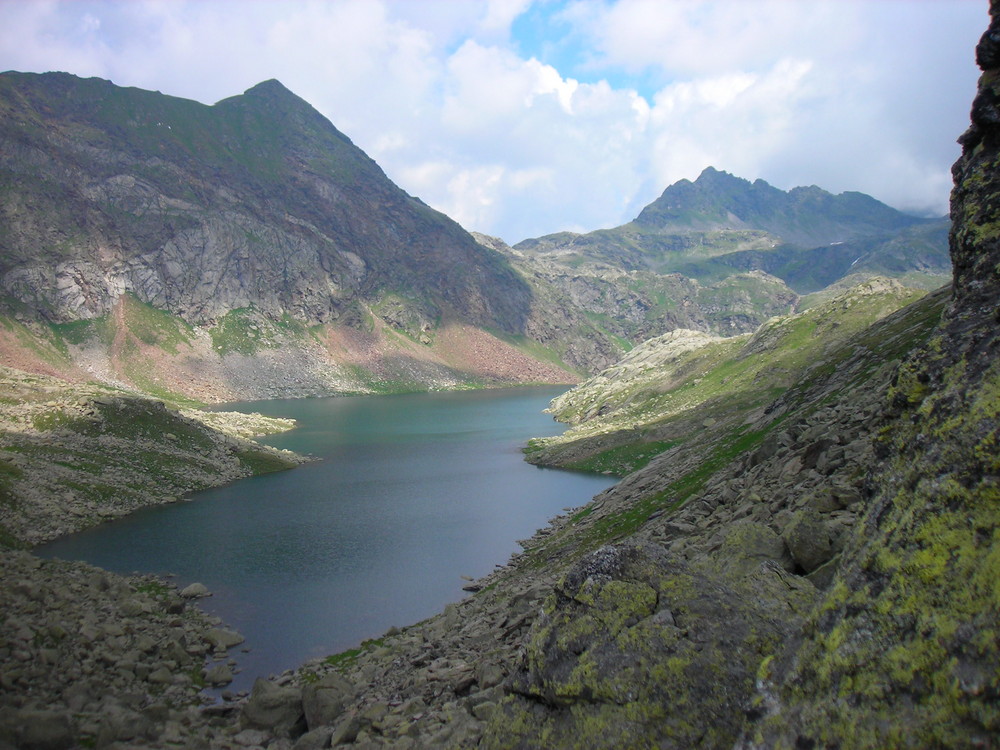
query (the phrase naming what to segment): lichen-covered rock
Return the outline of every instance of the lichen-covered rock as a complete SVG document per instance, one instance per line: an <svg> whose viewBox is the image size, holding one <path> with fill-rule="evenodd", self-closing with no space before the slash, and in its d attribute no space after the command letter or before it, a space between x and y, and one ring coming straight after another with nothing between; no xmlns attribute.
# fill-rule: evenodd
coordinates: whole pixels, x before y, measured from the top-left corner
<svg viewBox="0 0 1000 750"><path fill-rule="evenodd" d="M550 597L527 642L524 662L507 686L511 694L493 713L484 738L484 747L722 747L736 740L744 723L742 706L752 693L757 664L787 636L812 599L810 586L788 586L781 568L771 562L759 566L750 576L726 578L713 571L697 569L656 547L605 547L577 563Z"/></svg>
<svg viewBox="0 0 1000 750"><path fill-rule="evenodd" d="M722 546L714 558L722 570L731 577L737 578L756 570L762 562L771 561L778 562L782 567L790 571L794 566L782 538L769 527L760 523L751 521L732 525L726 532Z"/></svg>
<svg viewBox="0 0 1000 750"><path fill-rule="evenodd" d="M307 725L311 731L324 725L331 725L341 716L347 703L354 695L354 686L339 674L332 674L326 676L318 682L304 686L302 693L302 704Z"/></svg>
<svg viewBox="0 0 1000 750"><path fill-rule="evenodd" d="M1000 532L1000 328L997 314L1000 287L1000 120L995 117L1000 101L1000 60L995 51L1000 34L1000 2L992 0L992 23L978 51L984 71L972 113L972 128L962 137L963 153L954 168L951 249L955 272L952 300L934 337L900 367L888 396L876 446L883 468L874 479L874 495L863 522L844 551L840 574L804 627L803 638L762 670L761 695L767 707L764 718L743 738L742 747L992 747L1000 743Z"/></svg>
<svg viewBox="0 0 1000 750"><path fill-rule="evenodd" d="M797 513L784 532L784 540L793 560L805 573L810 573L831 559L837 553L833 546L830 532L817 511L812 507Z"/></svg>

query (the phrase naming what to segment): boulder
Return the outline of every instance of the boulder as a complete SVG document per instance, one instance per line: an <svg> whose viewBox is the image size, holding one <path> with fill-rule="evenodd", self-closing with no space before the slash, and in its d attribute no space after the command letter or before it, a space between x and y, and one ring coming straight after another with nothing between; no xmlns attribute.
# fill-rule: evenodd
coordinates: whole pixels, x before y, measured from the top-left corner
<svg viewBox="0 0 1000 750"><path fill-rule="evenodd" d="M306 685L302 691L302 704L307 726L311 730L321 726L333 724L342 714L346 706L354 696L354 687L348 680L337 674L331 674L326 676L317 683Z"/></svg>
<svg viewBox="0 0 1000 750"><path fill-rule="evenodd" d="M755 687L758 664L791 635L815 594L812 586L768 559L758 563L755 571L736 580L713 564L692 565L657 546L629 545L604 547L579 561L559 583L534 622L521 659L507 685L508 697L481 711L486 724L480 747L732 747L741 731L743 710ZM463 746L453 737L447 739L449 746ZM788 587L801 581L801 592Z"/></svg>
<svg viewBox="0 0 1000 750"><path fill-rule="evenodd" d="M194 582L179 591L180 596L186 599L192 599L210 596L210 593L206 586L200 583Z"/></svg>
<svg viewBox="0 0 1000 750"><path fill-rule="evenodd" d="M309 731L301 736L294 744L292 750L323 750L329 747L333 731L332 727L323 726Z"/></svg>
<svg viewBox="0 0 1000 750"><path fill-rule="evenodd" d="M212 628L205 633L204 640L213 646L216 650L224 650L240 644L244 642L244 637L237 632L218 628Z"/></svg>
<svg viewBox="0 0 1000 750"><path fill-rule="evenodd" d="M156 684L172 684L174 679L173 673L165 666L161 666L152 672L151 672L146 679L150 682Z"/></svg>
<svg viewBox="0 0 1000 750"><path fill-rule="evenodd" d="M268 730L279 736L290 737L297 737L304 733L306 727L301 689L294 687L283 687L263 678L258 678L255 682L248 700L243 709L243 723L248 727Z"/></svg>
<svg viewBox="0 0 1000 750"><path fill-rule="evenodd" d="M25 750L61 750L74 746L73 730L70 718L66 713L46 710L25 710L18 712L17 721L18 748Z"/></svg>
<svg viewBox="0 0 1000 750"><path fill-rule="evenodd" d="M206 671L204 679L207 684L214 686L228 685L233 679L233 674L232 670L228 665L222 664L217 664Z"/></svg>
<svg viewBox="0 0 1000 750"><path fill-rule="evenodd" d="M757 569L762 562L770 560L776 562L787 570L792 570L794 565L783 540L771 528L761 523L748 521L735 524L726 530L721 549L713 556L722 571L732 578L739 578Z"/></svg>
<svg viewBox="0 0 1000 750"><path fill-rule="evenodd" d="M829 530L818 512L811 506L795 514L783 533L784 541L796 565L806 573L810 573L832 558L836 551L833 546Z"/></svg>

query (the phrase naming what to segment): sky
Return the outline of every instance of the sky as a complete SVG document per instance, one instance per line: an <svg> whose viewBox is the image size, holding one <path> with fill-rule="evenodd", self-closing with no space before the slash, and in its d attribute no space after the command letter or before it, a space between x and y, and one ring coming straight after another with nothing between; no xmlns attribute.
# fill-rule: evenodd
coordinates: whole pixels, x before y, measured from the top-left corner
<svg viewBox="0 0 1000 750"><path fill-rule="evenodd" d="M901 210L928 215L946 215L958 137L966 129L978 77L973 48L988 24L988 0L284 0L0 0L0 70L71 72L212 104L274 77L321 112L380 165L395 183L470 229L497 236L510 243L559 231L585 231L627 223L668 186L710 166L784 189L814 184L832 192L863 191Z"/></svg>

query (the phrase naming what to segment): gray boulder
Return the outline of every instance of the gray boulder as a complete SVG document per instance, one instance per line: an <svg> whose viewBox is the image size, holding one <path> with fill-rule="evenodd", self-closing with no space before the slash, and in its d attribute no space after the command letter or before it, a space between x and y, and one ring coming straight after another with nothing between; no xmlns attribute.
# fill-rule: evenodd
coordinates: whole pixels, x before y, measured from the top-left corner
<svg viewBox="0 0 1000 750"><path fill-rule="evenodd" d="M299 737L306 729L301 689L294 687L283 687L260 677L255 682L248 700L243 710L243 723L251 728L265 729L279 736L290 737Z"/></svg>
<svg viewBox="0 0 1000 750"><path fill-rule="evenodd" d="M236 632L219 628L212 628L205 633L204 640L213 646L216 650L224 650L243 643L245 639L242 635Z"/></svg>
<svg viewBox="0 0 1000 750"><path fill-rule="evenodd" d="M17 720L17 747L23 750L61 750L74 746L72 723L69 716L62 712L42 710L23 710L18 713Z"/></svg>
<svg viewBox="0 0 1000 750"><path fill-rule="evenodd" d="M205 671L205 682L213 686L228 685L233 679L233 674L232 670L228 665L222 664L218 664Z"/></svg>
<svg viewBox="0 0 1000 750"><path fill-rule="evenodd" d="M304 686L302 692L302 704L307 726L311 730L326 725L333 724L342 714L346 706L354 698L354 689L352 684L342 676L335 674L325 676L320 682Z"/></svg>
<svg viewBox="0 0 1000 750"><path fill-rule="evenodd" d="M813 508L806 508L795 515L784 531L783 538L794 561L805 573L810 573L831 559L836 553L829 530L818 512Z"/></svg>
<svg viewBox="0 0 1000 750"><path fill-rule="evenodd" d="M200 583L195 582L180 590L179 595L184 598L188 599L201 598L210 596L210 593L206 586Z"/></svg>

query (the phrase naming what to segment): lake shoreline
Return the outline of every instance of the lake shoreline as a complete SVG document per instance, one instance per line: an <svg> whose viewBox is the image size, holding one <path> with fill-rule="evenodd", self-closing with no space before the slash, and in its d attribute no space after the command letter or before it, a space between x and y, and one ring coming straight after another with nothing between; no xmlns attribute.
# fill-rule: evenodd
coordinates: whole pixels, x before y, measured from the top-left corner
<svg viewBox="0 0 1000 750"><path fill-rule="evenodd" d="M239 674L244 655L227 649L205 650L205 632L228 629L217 615L208 614L196 599L181 599L176 583L160 575L123 576L85 563L43 558L28 550L3 550L0 556L4 579L17 579L16 590L25 594L7 602L4 615L26 623L32 637L5 643L16 663L47 664L49 674L66 674L75 668L60 660L67 654L81 654L93 647L91 639L102 644L86 669L86 690L69 691L61 683L27 671L0 669L0 739L29 748L35 742L60 744L66 737L84 737L102 747L105 741L127 742L138 747L170 738L176 743L199 736L209 737L211 746L222 746L240 731L246 731L237 719L245 713L248 701L246 690L236 694L226 691L222 702L205 692L209 675ZM53 641L33 602L53 597L60 602L59 614L65 621L78 623ZM269 682L281 685L299 684L302 664L268 676ZM475 581L479 586L503 573L519 554ZM102 612L102 629L95 630L78 624L95 612ZM142 707L114 697L146 691ZM248 436L231 434L241 425L230 424L223 444L232 445ZM425 621L401 628L404 633L437 620L438 614ZM29 726L47 727L41 740L30 734ZM176 504L180 499L166 496L158 504ZM278 424L273 418L261 417L272 428ZM164 407L143 402L142 407L159 410ZM182 662L181 649L192 659ZM108 520L99 517L88 528ZM178 638L179 628L186 628L184 637ZM459 579L454 583L467 586L470 582ZM444 608L461 607L461 600ZM136 506L121 514L127 515L142 506ZM216 693L226 686L217 683ZM208 658L198 661L198 653Z"/></svg>
<svg viewBox="0 0 1000 750"><path fill-rule="evenodd" d="M173 503L198 490L222 485L250 476L292 468L306 461L304 457L264 445L251 438L292 429L295 422L256 415L171 409L158 400L92 383L80 384L0 366L0 545L26 549L128 515L140 508Z"/></svg>

